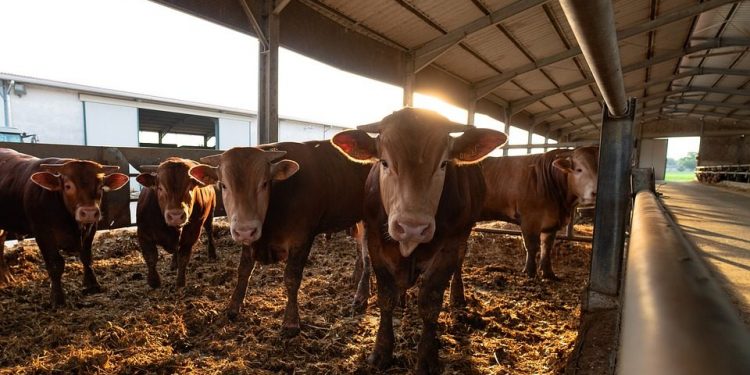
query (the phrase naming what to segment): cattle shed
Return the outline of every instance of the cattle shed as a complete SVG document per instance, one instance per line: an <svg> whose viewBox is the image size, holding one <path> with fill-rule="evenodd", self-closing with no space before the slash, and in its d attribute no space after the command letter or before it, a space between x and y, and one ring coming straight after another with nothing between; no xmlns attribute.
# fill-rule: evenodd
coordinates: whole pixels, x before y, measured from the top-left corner
<svg viewBox="0 0 750 375"><path fill-rule="evenodd" d="M750 133L749 94L750 2L726 0L648 0L626 1L467 0L451 1L372 0L367 2L335 0L256 1L242 0L155 0L161 3L257 37L260 41L259 136L262 143L278 139L277 110L278 49L280 45L346 71L403 87L403 105L411 105L414 91L431 94L468 110L467 123L473 124L475 113L483 113L505 123L506 131L513 125L533 133L555 140L566 146L597 141L601 147L599 180L591 272L586 302L588 311L615 309L622 312L619 350L611 357L611 369L624 373L739 373L750 370L748 331L702 264L693 244L674 226L674 220L647 184L631 186L631 160L637 159L643 140L673 136L701 136L699 166L738 166L738 176L746 176L749 153L746 134ZM692 265L676 266L669 261L694 261ZM664 226L664 230L654 234L653 226ZM655 244L670 249L666 252L653 248ZM727 364L712 369L710 364ZM632 192L640 192L633 202ZM676 340L686 345L671 345Z"/></svg>

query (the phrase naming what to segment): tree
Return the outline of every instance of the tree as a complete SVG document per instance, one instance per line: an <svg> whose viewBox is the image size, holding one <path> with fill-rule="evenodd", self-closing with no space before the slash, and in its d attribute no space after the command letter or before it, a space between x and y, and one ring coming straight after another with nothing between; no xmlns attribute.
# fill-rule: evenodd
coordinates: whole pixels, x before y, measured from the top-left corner
<svg viewBox="0 0 750 375"><path fill-rule="evenodd" d="M697 163L696 157L698 152L689 152L687 156L677 159L677 169L680 171L694 171Z"/></svg>

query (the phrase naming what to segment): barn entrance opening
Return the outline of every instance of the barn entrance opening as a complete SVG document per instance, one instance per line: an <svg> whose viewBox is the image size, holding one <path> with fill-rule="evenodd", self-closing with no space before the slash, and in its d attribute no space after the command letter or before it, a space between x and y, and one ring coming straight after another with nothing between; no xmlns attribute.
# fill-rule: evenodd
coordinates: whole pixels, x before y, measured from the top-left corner
<svg viewBox="0 0 750 375"><path fill-rule="evenodd" d="M138 112L139 132L139 147L189 148L216 149L217 142L216 138L218 119L216 118L192 114L171 112L140 108Z"/></svg>

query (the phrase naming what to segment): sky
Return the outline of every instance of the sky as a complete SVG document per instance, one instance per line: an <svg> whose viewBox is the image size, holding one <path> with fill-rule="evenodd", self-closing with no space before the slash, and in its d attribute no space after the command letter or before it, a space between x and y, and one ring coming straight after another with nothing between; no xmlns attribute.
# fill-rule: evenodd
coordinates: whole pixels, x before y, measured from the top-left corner
<svg viewBox="0 0 750 375"><path fill-rule="evenodd" d="M257 39L146 0L0 0L0 27L4 32L0 49L5 52L0 59L1 72L215 105L252 110L257 110ZM281 117L289 117L348 127L380 120L402 106L402 88L342 71L282 48L279 55L279 112ZM414 106L436 110L454 121L466 123L467 111L445 103L435 98L415 93ZM511 127L509 144L527 144L527 131ZM479 113L475 119L476 126L500 129L503 124ZM543 143L543 137L534 134L533 143ZM510 150L512 154L525 153L525 150Z"/></svg>

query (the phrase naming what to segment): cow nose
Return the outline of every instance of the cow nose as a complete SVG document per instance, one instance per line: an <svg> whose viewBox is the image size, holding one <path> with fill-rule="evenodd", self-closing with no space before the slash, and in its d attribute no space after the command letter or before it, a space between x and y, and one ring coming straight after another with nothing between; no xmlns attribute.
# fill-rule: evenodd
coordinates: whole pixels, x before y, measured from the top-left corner
<svg viewBox="0 0 750 375"><path fill-rule="evenodd" d="M185 211L181 209L170 209L165 212L165 220L169 226L180 226L186 223L187 219L187 215Z"/></svg>
<svg viewBox="0 0 750 375"><path fill-rule="evenodd" d="M94 206L89 206L85 207L79 207L76 211L76 221L86 224L91 224L95 223L99 220L100 216L100 211L98 207Z"/></svg>
<svg viewBox="0 0 750 375"><path fill-rule="evenodd" d="M231 227L231 232L232 236L235 241L240 243L244 245L250 245L260 237L261 229L259 223L253 222L247 223L237 224Z"/></svg>
<svg viewBox="0 0 750 375"><path fill-rule="evenodd" d="M404 221L396 220L394 223L394 231L402 240L409 239L421 241L430 235L432 227L431 223L419 222ZM393 238L398 240L400 238Z"/></svg>

